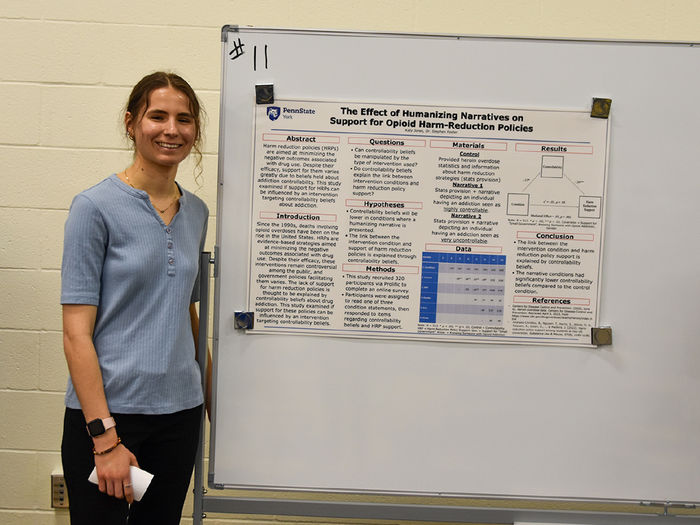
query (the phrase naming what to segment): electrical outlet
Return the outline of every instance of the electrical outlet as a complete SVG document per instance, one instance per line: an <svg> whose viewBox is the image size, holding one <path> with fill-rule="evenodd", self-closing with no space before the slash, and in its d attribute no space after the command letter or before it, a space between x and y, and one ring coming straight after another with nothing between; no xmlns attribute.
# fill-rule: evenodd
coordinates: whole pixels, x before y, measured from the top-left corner
<svg viewBox="0 0 700 525"><path fill-rule="evenodd" d="M64 476L61 474L51 474L51 508L68 508L69 506L68 498L66 489Z"/></svg>

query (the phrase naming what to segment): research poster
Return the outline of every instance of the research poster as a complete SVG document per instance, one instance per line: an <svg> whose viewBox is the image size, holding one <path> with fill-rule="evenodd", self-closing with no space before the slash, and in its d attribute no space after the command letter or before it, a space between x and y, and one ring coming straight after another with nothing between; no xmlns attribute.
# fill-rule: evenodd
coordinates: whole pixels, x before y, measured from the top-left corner
<svg viewBox="0 0 700 525"><path fill-rule="evenodd" d="M590 346L591 328L597 325L603 234L609 120L590 117L590 112L285 100L276 100L274 105L255 106L251 237L249 271L249 309L256 315L252 333L276 332L343 336Z"/></svg>

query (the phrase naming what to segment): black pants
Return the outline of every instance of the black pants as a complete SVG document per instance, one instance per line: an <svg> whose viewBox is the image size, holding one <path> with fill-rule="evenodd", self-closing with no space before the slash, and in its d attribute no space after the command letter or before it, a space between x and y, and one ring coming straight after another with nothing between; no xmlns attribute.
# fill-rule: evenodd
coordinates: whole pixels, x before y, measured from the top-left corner
<svg viewBox="0 0 700 525"><path fill-rule="evenodd" d="M64 474L68 493L71 525L123 525L127 523L131 525L179 525L183 505L192 474L199 436L199 428L202 406L191 409L167 415L112 414L117 424L117 431L124 444L137 458L140 468L155 475L142 501L128 505L125 500L115 498L99 491L97 485L90 483L87 479L94 466L93 443L85 428L86 423L82 411L67 408L65 413L63 439L61 448Z"/></svg>

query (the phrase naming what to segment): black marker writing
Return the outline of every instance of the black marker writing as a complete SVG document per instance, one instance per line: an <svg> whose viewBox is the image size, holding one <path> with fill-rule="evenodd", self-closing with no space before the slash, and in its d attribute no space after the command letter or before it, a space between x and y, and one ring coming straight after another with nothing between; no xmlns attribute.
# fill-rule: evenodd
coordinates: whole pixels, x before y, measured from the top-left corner
<svg viewBox="0 0 700 525"><path fill-rule="evenodd" d="M253 61L253 65L254 71L257 71L257 45L254 46ZM264 46L265 68L266 69L268 69L268 55L267 51L268 47L267 45Z"/></svg>
<svg viewBox="0 0 700 525"><path fill-rule="evenodd" d="M237 42L233 41L233 48L229 53L230 58L231 56L231 60L235 60L235 59L240 57L244 52L243 50L244 44L242 43L240 38L239 37Z"/></svg>

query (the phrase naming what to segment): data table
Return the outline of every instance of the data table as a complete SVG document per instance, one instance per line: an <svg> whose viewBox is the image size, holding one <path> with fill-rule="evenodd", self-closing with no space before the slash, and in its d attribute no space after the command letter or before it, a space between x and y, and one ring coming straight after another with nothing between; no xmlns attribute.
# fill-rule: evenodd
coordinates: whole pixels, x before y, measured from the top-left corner
<svg viewBox="0 0 700 525"><path fill-rule="evenodd" d="M423 252L422 259L421 297L419 322L426 323L489 326L503 326L503 308L506 256L465 253L453 253Z"/></svg>

